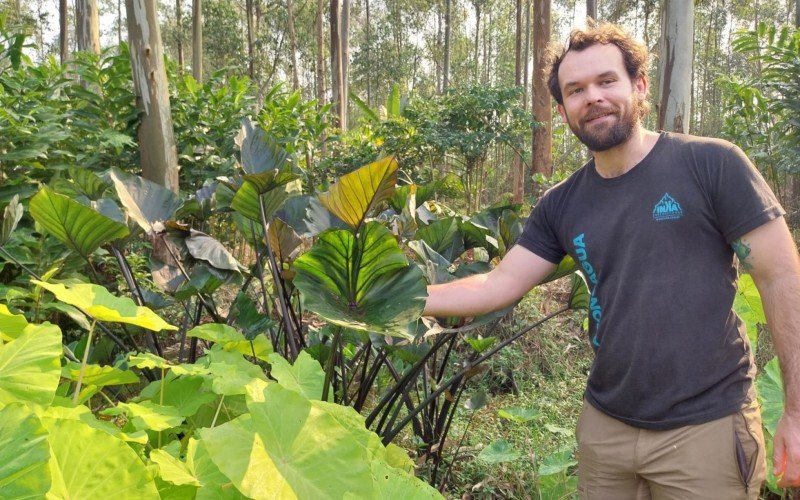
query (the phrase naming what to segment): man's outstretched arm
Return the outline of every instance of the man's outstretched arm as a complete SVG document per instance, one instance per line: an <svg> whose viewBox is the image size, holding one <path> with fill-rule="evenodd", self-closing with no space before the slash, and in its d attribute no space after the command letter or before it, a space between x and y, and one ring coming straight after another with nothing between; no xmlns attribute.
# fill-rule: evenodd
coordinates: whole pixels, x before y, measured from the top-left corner
<svg viewBox="0 0 800 500"><path fill-rule="evenodd" d="M782 477L777 485L784 487L800 485L800 257L784 218L778 218L755 229L734 242L733 246L744 268L749 271L761 295L765 313L777 355L781 364L785 394L785 408L774 437L773 463L775 474Z"/></svg>
<svg viewBox="0 0 800 500"><path fill-rule="evenodd" d="M428 297L423 315L443 317L448 316L476 316L503 308L515 302L552 272L557 266L521 246L517 245L512 248L501 262L489 273L472 276L452 282L428 287Z"/></svg>

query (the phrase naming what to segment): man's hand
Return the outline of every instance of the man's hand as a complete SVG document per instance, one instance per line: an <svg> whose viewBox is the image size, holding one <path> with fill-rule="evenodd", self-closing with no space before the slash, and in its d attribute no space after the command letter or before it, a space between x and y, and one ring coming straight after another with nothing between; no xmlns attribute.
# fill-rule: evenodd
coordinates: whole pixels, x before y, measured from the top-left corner
<svg viewBox="0 0 800 500"><path fill-rule="evenodd" d="M800 486L800 415L786 412L779 421L774 438L773 445L773 461L774 475L781 477L777 483L779 487L787 487Z"/></svg>

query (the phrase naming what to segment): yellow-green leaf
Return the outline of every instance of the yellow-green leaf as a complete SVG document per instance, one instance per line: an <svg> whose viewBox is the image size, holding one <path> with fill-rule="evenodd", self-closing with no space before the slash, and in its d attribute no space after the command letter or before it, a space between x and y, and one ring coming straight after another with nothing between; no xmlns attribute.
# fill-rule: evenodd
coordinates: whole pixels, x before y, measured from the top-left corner
<svg viewBox="0 0 800 500"><path fill-rule="evenodd" d="M48 290L54 294L58 300L74 306L93 316L99 321L118 322L131 324L154 331L169 330L177 330L178 328L167 323L147 307L136 305L130 298L116 297L103 287L98 285L81 283L67 287L63 284L49 283L33 280L31 282Z"/></svg>

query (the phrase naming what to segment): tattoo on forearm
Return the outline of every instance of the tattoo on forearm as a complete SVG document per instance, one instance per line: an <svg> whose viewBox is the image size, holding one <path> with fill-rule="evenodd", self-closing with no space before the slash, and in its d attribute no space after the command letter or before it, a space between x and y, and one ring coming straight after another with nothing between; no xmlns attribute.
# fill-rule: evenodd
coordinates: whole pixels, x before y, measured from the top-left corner
<svg viewBox="0 0 800 500"><path fill-rule="evenodd" d="M752 268L752 264L747 260L751 253L751 249L747 242L743 241L742 239L738 239L732 243L732 247L740 262L745 271L749 272Z"/></svg>

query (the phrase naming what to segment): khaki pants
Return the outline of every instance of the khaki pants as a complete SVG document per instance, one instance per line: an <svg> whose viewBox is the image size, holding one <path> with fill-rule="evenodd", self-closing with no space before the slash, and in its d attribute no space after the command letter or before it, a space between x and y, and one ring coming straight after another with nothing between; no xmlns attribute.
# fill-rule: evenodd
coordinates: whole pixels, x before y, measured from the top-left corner
<svg viewBox="0 0 800 500"><path fill-rule="evenodd" d="M664 431L654 431L632 427L606 415L585 401L577 427L579 491L581 499L619 500L632 499L699 499L718 500L757 499L766 473L764 445L759 407L755 403L732 415L700 425L692 425Z"/></svg>

